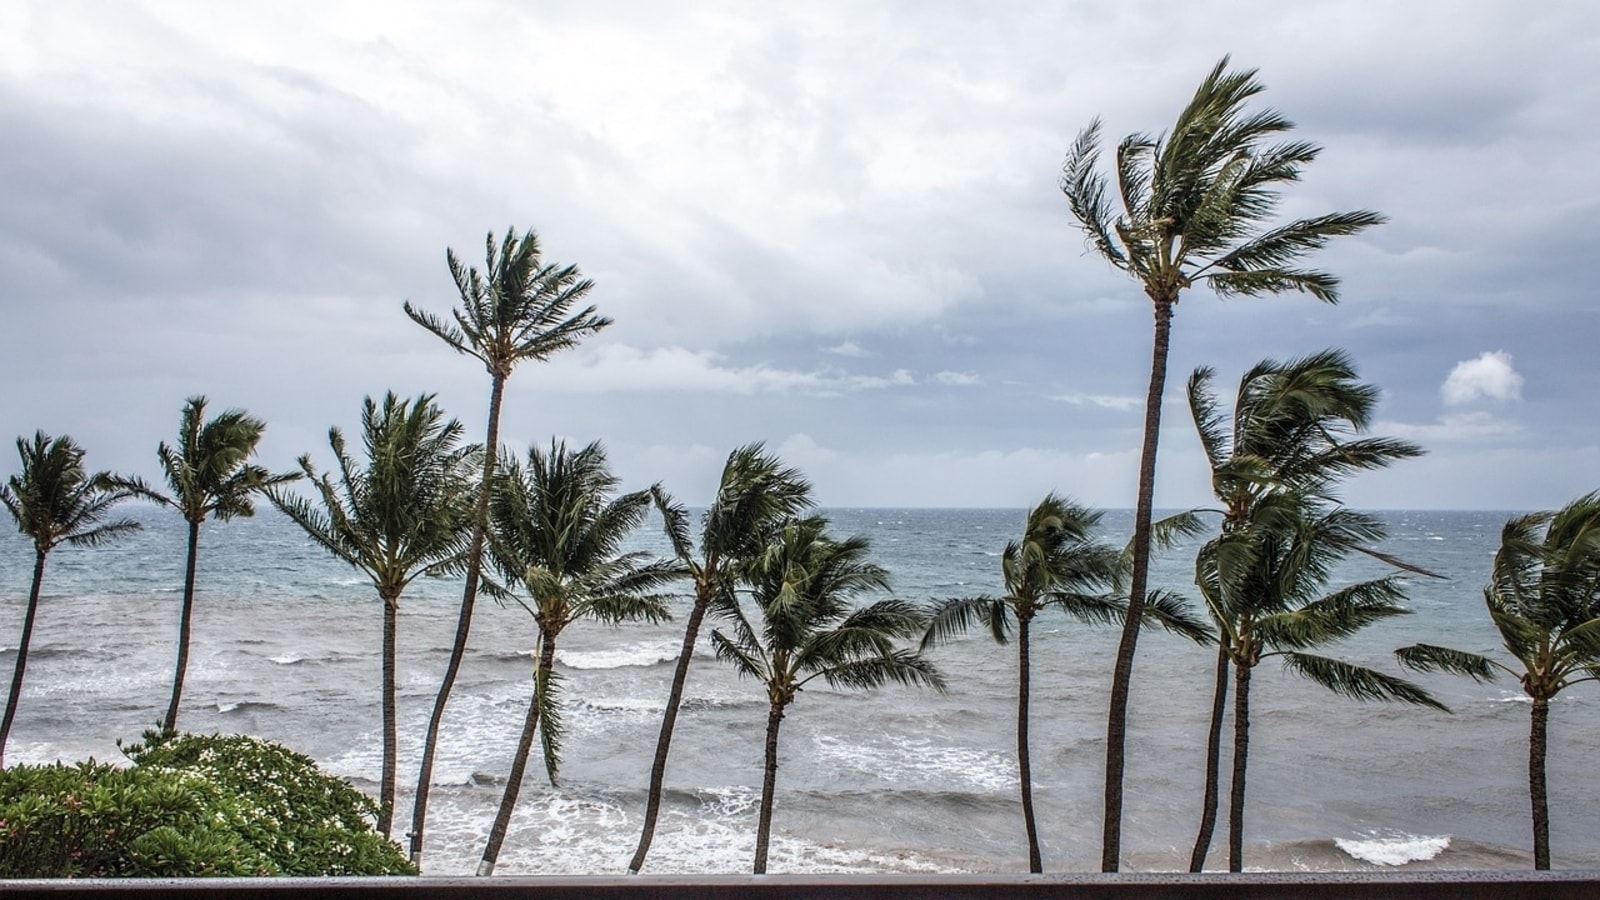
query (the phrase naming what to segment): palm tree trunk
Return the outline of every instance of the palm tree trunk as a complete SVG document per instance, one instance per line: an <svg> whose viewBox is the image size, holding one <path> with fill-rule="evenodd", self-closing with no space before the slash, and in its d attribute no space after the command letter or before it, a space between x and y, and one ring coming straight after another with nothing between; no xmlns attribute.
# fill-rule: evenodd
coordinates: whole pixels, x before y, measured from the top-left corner
<svg viewBox="0 0 1600 900"><path fill-rule="evenodd" d="M489 487L497 464L499 424L506 375L493 373L486 439L484 468L474 513L473 531L469 548L467 575L452 649L429 721L423 747L421 767L417 782L409 846L411 862L421 871L426 814L443 714L466 651L481 573L482 557L486 530Z"/></svg>
<svg viewBox="0 0 1600 900"><path fill-rule="evenodd" d="M18 704L25 671L42 583L42 579L47 553L42 550L36 550L36 558L29 598L23 629L17 652L17 659L3 718L0 722L0 768L4 767L4 753Z"/></svg>
<svg viewBox="0 0 1600 900"><path fill-rule="evenodd" d="M1235 670L1235 731L1231 789L1230 793L1229 872L1242 872L1243 838L1246 766L1248 755L1249 729L1249 693L1251 668L1240 664Z"/></svg>
<svg viewBox="0 0 1600 900"><path fill-rule="evenodd" d="M1033 803L1028 733L1029 719L1030 664L1029 647L1030 621L1019 615L1018 657L1019 663L1019 691L1017 729L1017 746L1021 800L1029 852L1030 872L1036 874L1042 873L1042 862Z"/></svg>
<svg viewBox="0 0 1600 900"><path fill-rule="evenodd" d="M784 714L784 703L774 701L770 707L766 735L764 773L753 874L766 874L775 787L779 730Z"/></svg>
<svg viewBox="0 0 1600 900"><path fill-rule="evenodd" d="M1204 796L1201 823L1192 852L1189 872L1202 873L1214 833L1219 797L1221 735L1225 716L1230 664L1226 648L1219 645L1213 705L1208 738Z"/></svg>
<svg viewBox="0 0 1600 900"><path fill-rule="evenodd" d="M383 757L380 790L380 814L377 829L386 839L390 836L392 828L397 762L396 653L398 594L392 597L380 595L384 606L382 676Z"/></svg>
<svg viewBox="0 0 1600 900"><path fill-rule="evenodd" d="M547 690L556 647L554 636L541 631L541 649L534 675L534 689L503 796L476 874L480 876L492 875L500 851L508 832L510 819L518 799L527 763L540 721L539 711L545 699L540 693Z"/></svg>
<svg viewBox="0 0 1600 900"><path fill-rule="evenodd" d="M1127 725L1127 709L1133 662L1147 591L1156 460L1174 300L1155 299L1151 371L1147 394L1133 542L1133 565L1127 613L1114 666L1108 712L1102 858L1102 872L1116 872L1120 865L1120 846Z"/></svg>
<svg viewBox="0 0 1600 900"><path fill-rule="evenodd" d="M709 605L709 590L697 586L695 602L688 619L680 652L675 668L652 765L641 838L627 870L631 874L636 874L641 870L652 841L659 814L664 784L665 768L675 725L698 633Z"/></svg>
<svg viewBox="0 0 1600 900"><path fill-rule="evenodd" d="M189 525L186 566L178 643L178 653L171 697L162 727L164 733L175 733L177 717L187 668L191 634L193 601L194 601L200 522L190 520Z"/></svg>
<svg viewBox="0 0 1600 900"><path fill-rule="evenodd" d="M1547 740L1548 698L1534 697L1532 705L1529 751L1529 778L1534 844L1534 865L1536 870L1546 870L1550 869L1549 820L1545 764Z"/></svg>

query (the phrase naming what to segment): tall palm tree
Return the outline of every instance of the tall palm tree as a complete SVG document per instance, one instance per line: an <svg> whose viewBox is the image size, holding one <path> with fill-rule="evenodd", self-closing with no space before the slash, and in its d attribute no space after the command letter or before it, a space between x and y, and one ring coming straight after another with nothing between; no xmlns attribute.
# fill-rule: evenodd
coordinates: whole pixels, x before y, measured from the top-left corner
<svg viewBox="0 0 1600 900"><path fill-rule="evenodd" d="M350 456L340 429L330 429L329 438L339 477L317 473L308 455L300 457L301 470L314 486L315 503L276 486L267 490L268 499L304 529L314 542L370 577L383 607L382 658L383 755L378 830L388 837L393 817L397 744L396 681L396 636L399 602L404 589L420 575L441 573L464 565L470 537L474 498L473 476L481 463L479 446L461 446L462 425L444 414L427 393L405 402L390 392L379 407L369 396L364 402L362 417L366 469Z"/></svg>
<svg viewBox="0 0 1600 900"><path fill-rule="evenodd" d="M732 603L739 572L781 529L786 521L811 506L810 485L796 469L785 466L758 443L734 449L726 461L715 497L701 519L698 554L690 534L689 513L659 489L655 493L656 503L664 517L667 534L678 562L687 570L693 583L693 600L670 687L651 770L641 838L629 865L629 874L639 873L652 842L663 792L666 762L693 652L707 610Z"/></svg>
<svg viewBox="0 0 1600 900"><path fill-rule="evenodd" d="M525 360L542 361L610 325L612 320L598 315L592 305L572 314L572 307L592 289L592 281L581 278L578 268L543 261L537 234L531 228L520 238L510 228L498 247L492 232L486 236L485 269L465 268L449 248L446 261L461 299L461 307L452 311L453 325L406 302L403 308L409 317L458 352L482 361L491 379L485 454L470 540L466 576L455 637L425 737L410 834L410 860L420 869L427 807L442 717L467 647L481 572L489 488L495 472L502 402L507 381L516 365Z"/></svg>
<svg viewBox="0 0 1600 900"><path fill-rule="evenodd" d="M83 466L84 451L68 436L51 437L37 430L31 442L21 437L16 440L22 470L0 486L0 501L14 520L20 532L34 543L35 559L28 602L13 675L0 729L0 767L20 696L48 553L63 542L75 546L94 546L139 528L139 523L128 519L107 520L113 507L133 494L126 487L118 486L109 472L90 474Z"/></svg>
<svg viewBox="0 0 1600 900"><path fill-rule="evenodd" d="M298 471L276 475L250 461L266 427L264 422L239 409L230 409L205 422L206 397L196 396L188 399L181 415L178 444L174 447L161 441L156 452L170 493L152 489L138 479L125 479L120 483L142 496L178 511L188 524L187 549L176 666L170 702L162 724L163 731L174 732L188 663L201 524L209 517L222 521L254 515L253 493L300 478Z"/></svg>
<svg viewBox="0 0 1600 900"><path fill-rule="evenodd" d="M859 535L837 541L826 534L827 520L816 516L790 521L753 563L750 574L753 604L759 615L759 630L737 602L719 610L730 620L732 637L714 629L712 637L717 657L733 665L740 675L751 677L764 685L769 702L765 745L763 785L753 872L766 872L780 728L786 710L804 686L819 678L832 687L865 690L892 682L944 690L945 681L936 668L917 651L895 645L896 639L909 638L922 632L926 622L923 612L905 600L887 599L857 608L853 600L865 592L888 590L887 572L867 559L868 542Z"/></svg>
<svg viewBox="0 0 1600 900"><path fill-rule="evenodd" d="M1447 671L1486 682L1502 671L1518 679L1531 704L1528 771L1535 869L1550 869L1550 847L1546 760L1549 702L1565 688L1587 681L1600 681L1600 493L1593 493L1577 498L1556 512L1538 512L1510 519L1504 527L1484 599L1505 647L1521 668L1515 668L1488 657L1421 643L1396 652L1402 664L1419 671Z"/></svg>
<svg viewBox="0 0 1600 900"><path fill-rule="evenodd" d="M1100 125L1097 119L1079 133L1066 158L1060 183L1072 212L1098 254L1138 282L1153 305L1154 330L1137 493L1130 605L1115 663L1109 703L1102 869L1113 872L1119 867L1127 700L1141 612L1147 589L1156 458L1172 316L1183 290L1202 281L1221 296L1253 296L1299 290L1328 303L1336 302L1338 279L1327 273L1297 267L1298 259L1338 236L1351 235L1384 219L1371 211L1333 213L1270 226L1282 186L1298 180L1301 168L1315 159L1321 148L1304 141L1271 142L1294 125L1272 109L1250 112L1244 105L1263 90L1254 70L1230 71L1224 56L1202 82L1167 134L1129 134L1117 147L1115 165L1117 201L1112 201L1110 179L1099 170Z"/></svg>
<svg viewBox="0 0 1600 900"><path fill-rule="evenodd" d="M490 510L490 548L495 567L513 588L511 595L532 614L538 629L538 651L529 706L508 780L477 874L491 875L510 824L536 731L540 738L549 782L555 785L561 757L562 723L554 662L558 638L566 627L583 618L612 623L636 620L659 622L670 618L666 597L655 591L684 573L674 561L649 560L647 552L621 552L626 535L644 521L652 500L649 490L613 496L620 481L608 470L604 449L596 442L574 452L554 440L548 453L531 449L526 469L513 462L494 480Z"/></svg>
<svg viewBox="0 0 1600 900"><path fill-rule="evenodd" d="M1196 580L1221 634L1220 639L1234 674L1234 740L1229 813L1229 870L1242 872L1246 774L1248 758L1252 672L1265 659L1279 657L1285 668L1339 694L1359 700L1401 701L1448 711L1439 701L1412 682L1343 660L1307 652L1348 637L1374 622L1405 614L1403 587L1395 575L1361 582L1323 593L1337 563L1357 548L1381 540L1385 530L1375 517L1328 505L1306 492L1288 491L1261 498L1248 524L1211 540L1199 551Z"/></svg>
<svg viewBox="0 0 1600 900"><path fill-rule="evenodd" d="M1350 358L1341 351L1327 350L1284 362L1264 359L1241 377L1231 417L1223 411L1212 385L1214 374L1210 368L1196 368L1187 385L1188 403L1211 470L1213 489L1221 506L1221 533L1229 536L1250 525L1260 499L1290 490L1332 501L1339 480L1357 471L1376 469L1423 453L1417 445L1388 438L1365 436L1379 395L1377 387L1360 382ZM1227 646L1219 644L1201 824L1191 857L1190 871L1201 872L1211 843L1219 797L1221 737L1231 668ZM1421 571L1384 554L1376 554L1388 562L1413 571Z"/></svg>
<svg viewBox="0 0 1600 900"><path fill-rule="evenodd" d="M924 649L980 623L987 627L997 644L1007 643L1014 628L1017 635L1018 699L1016 734L1021 799L1031 873L1043 872L1033 803L1029 741L1030 635L1033 618L1053 608L1086 623L1117 623L1126 615L1126 602L1113 591L1124 565L1124 556L1118 549L1093 539L1102 515L1050 493L1028 513L1022 540L1009 542L1000 557L1005 595L950 599L934 611L922 643ZM1145 609L1147 624L1159 623L1202 640L1210 640L1211 632L1173 595L1152 595Z"/></svg>

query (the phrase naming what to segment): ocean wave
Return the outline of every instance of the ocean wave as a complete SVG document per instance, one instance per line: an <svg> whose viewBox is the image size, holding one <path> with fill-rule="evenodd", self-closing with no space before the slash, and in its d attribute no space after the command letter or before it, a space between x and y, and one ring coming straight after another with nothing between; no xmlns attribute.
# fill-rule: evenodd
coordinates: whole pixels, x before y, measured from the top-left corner
<svg viewBox="0 0 1600 900"><path fill-rule="evenodd" d="M709 711L743 709L755 707L766 708L767 703L764 699L756 698L708 697L684 697L680 709L687 711Z"/></svg>
<svg viewBox="0 0 1600 900"><path fill-rule="evenodd" d="M813 740L817 756L837 766L892 782L932 783L943 790L952 786L969 787L992 792L1016 790L1018 776L1015 761L1007 754L987 749L936 744L921 738L890 736L881 743L863 743L858 735L848 738L827 734L817 734Z"/></svg>
<svg viewBox="0 0 1600 900"><path fill-rule="evenodd" d="M1451 845L1451 835L1425 836L1405 834L1376 834L1357 839L1335 838L1334 845L1357 860L1385 866L1401 866L1409 863L1434 859Z"/></svg>
<svg viewBox="0 0 1600 900"><path fill-rule="evenodd" d="M634 697L606 697L602 698L577 698L574 705L604 713L660 713L664 711L665 705L664 698L653 699Z"/></svg>
<svg viewBox="0 0 1600 900"><path fill-rule="evenodd" d="M224 714L236 712L244 712L258 710L279 709L279 705L274 703L261 701L237 701L233 702L219 701L214 705L217 711Z"/></svg>
<svg viewBox="0 0 1600 900"><path fill-rule="evenodd" d="M640 642L607 649L587 651L557 650L556 661L571 669L588 670L611 669L630 667L648 667L677 660L679 646L676 642L659 641L655 642Z"/></svg>

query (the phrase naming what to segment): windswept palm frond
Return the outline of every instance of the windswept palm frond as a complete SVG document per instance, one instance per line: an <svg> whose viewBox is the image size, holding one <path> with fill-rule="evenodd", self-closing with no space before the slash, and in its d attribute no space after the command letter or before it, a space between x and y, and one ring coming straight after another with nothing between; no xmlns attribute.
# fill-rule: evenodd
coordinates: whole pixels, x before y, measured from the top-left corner
<svg viewBox="0 0 1600 900"><path fill-rule="evenodd" d="M1446 712L1451 710L1421 687L1409 681L1371 669L1331 658L1296 652L1282 653L1285 667L1336 693L1358 700L1399 701L1428 707Z"/></svg>
<svg viewBox="0 0 1600 900"><path fill-rule="evenodd" d="M1492 681L1497 677L1498 671L1511 671L1504 666L1485 656L1435 645L1417 644L1394 650L1395 659L1404 667L1419 672L1439 672L1467 676L1480 683Z"/></svg>
<svg viewBox="0 0 1600 900"><path fill-rule="evenodd" d="M1256 620L1254 629L1267 646L1295 649L1307 649L1351 636L1368 626L1384 619L1411 613L1401 604L1405 597L1404 591L1394 578L1390 577L1353 584L1292 609L1270 613Z"/></svg>
<svg viewBox="0 0 1600 900"><path fill-rule="evenodd" d="M554 787L557 783L563 744L567 733L560 699L559 688L563 679L560 673L551 668L541 666L535 674L534 702L537 707L541 748L544 759L548 781Z"/></svg>
<svg viewBox="0 0 1600 900"><path fill-rule="evenodd" d="M946 680L932 662L918 652L904 648L897 648L882 656L860 657L837 663L816 671L799 681L800 686L819 676L832 687L856 690L870 690L892 683L910 687L928 687L942 694L947 688Z"/></svg>
<svg viewBox="0 0 1600 900"><path fill-rule="evenodd" d="M928 625L919 645L924 651L944 643L980 624L988 628L996 643L1003 644L1007 643L1011 626L1009 607L1002 598L981 595L967 598L950 598L926 611Z"/></svg>
<svg viewBox="0 0 1600 900"><path fill-rule="evenodd" d="M1214 642L1217 638L1216 629L1195 611L1186 598L1176 592L1165 590L1155 590L1148 595L1142 625L1147 629L1159 627L1202 644Z"/></svg>

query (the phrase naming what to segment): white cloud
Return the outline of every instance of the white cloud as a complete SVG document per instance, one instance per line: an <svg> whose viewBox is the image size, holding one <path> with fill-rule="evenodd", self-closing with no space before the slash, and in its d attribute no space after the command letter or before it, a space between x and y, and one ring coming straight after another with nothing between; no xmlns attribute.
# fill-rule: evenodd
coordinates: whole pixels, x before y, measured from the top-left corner
<svg viewBox="0 0 1600 900"><path fill-rule="evenodd" d="M1142 400L1136 397L1109 395L1094 395L1078 393L1055 395L1051 399L1077 406L1091 405L1103 408L1124 411L1142 408Z"/></svg>
<svg viewBox="0 0 1600 900"><path fill-rule="evenodd" d="M940 371L934 376L934 380L941 384L955 386L965 386L978 384L980 380L977 373L948 371Z"/></svg>
<svg viewBox="0 0 1600 900"><path fill-rule="evenodd" d="M851 358L860 358L872 355L852 340L847 340L833 347L824 348L823 352L839 356Z"/></svg>
<svg viewBox="0 0 1600 900"><path fill-rule="evenodd" d="M809 434L797 433L789 436L777 448L777 455L787 463L805 470L810 470L831 462L837 458L839 454L833 450L819 445Z"/></svg>
<svg viewBox="0 0 1600 900"><path fill-rule="evenodd" d="M1484 352L1478 358L1458 362L1440 388L1444 403L1454 406L1463 405L1481 397L1501 401L1520 400L1524 379L1513 367L1511 355L1503 351Z"/></svg>
<svg viewBox="0 0 1600 900"><path fill-rule="evenodd" d="M740 367L724 367L721 355L710 351L695 351L680 347L660 347L646 350L623 344L608 344L554 359L550 367L561 377L550 379L564 390L585 393L618 390L645 391L690 391L743 394L776 393L796 393L824 395L916 385L915 375L907 369L899 369L886 376L856 374L829 367L808 372L777 368L761 363Z"/></svg>
<svg viewBox="0 0 1600 900"><path fill-rule="evenodd" d="M1487 412L1473 411L1442 416L1437 423L1419 425L1396 422L1382 422L1376 427L1375 432L1425 443L1463 443L1487 441L1519 435L1523 430L1522 424L1516 422L1498 418Z"/></svg>

